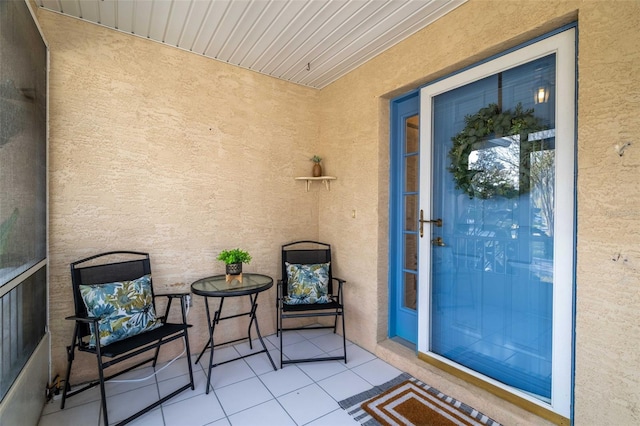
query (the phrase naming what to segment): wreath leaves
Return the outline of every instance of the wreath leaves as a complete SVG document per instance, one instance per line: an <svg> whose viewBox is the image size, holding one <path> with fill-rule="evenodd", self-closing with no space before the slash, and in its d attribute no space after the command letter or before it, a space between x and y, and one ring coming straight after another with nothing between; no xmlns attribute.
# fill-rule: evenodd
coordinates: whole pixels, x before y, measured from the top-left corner
<svg viewBox="0 0 640 426"><path fill-rule="evenodd" d="M447 168L452 173L457 189L460 189L471 198L475 196L485 199L495 195L501 195L509 198L517 196L519 192L514 183L508 182L503 179L492 179L492 175L496 174L496 170L481 170L469 168L469 157L471 153L479 148L481 143L491 138L519 135L521 149L531 144L526 144L529 133L537 131L542 128L540 121L534 114L534 109L524 109L520 103L515 108L513 112L506 110L502 111L498 105L493 103L480 109L475 114L465 116L465 128L452 138L453 145L448 154L452 164ZM482 174L482 179L477 175Z"/></svg>

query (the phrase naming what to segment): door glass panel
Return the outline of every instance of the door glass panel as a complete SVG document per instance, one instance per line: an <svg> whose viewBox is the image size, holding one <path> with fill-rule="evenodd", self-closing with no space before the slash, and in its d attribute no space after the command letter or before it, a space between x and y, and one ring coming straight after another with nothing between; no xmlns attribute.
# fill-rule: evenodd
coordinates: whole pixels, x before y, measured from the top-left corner
<svg viewBox="0 0 640 426"><path fill-rule="evenodd" d="M553 254L554 193L555 183L555 55L550 55L434 97L433 146L433 217L443 217L443 228L432 227L432 238L441 237L444 245L432 245L431 328L431 351L492 378L548 400L551 395Z"/></svg>
<svg viewBox="0 0 640 426"><path fill-rule="evenodd" d="M418 225L417 216L419 197L418 191L419 185L419 115L415 114L405 119L404 134L405 134L404 171L405 192L404 197L404 267L402 291L402 307L415 311L417 304L417 286L418 244L417 237Z"/></svg>
<svg viewBox="0 0 640 426"><path fill-rule="evenodd" d="M405 196L405 229L409 231L417 232L418 228L418 194L410 194Z"/></svg>
<svg viewBox="0 0 640 426"><path fill-rule="evenodd" d="M419 160L418 155L408 155L405 160L405 190L408 192L416 192L418 189L418 170Z"/></svg>
<svg viewBox="0 0 640 426"><path fill-rule="evenodd" d="M404 293L403 307L415 310L417 303L417 273L404 272L404 280L405 284Z"/></svg>
<svg viewBox="0 0 640 426"><path fill-rule="evenodd" d="M417 254L417 236L414 234L405 234L404 240L405 262L405 269L413 271L417 271L417 265L418 261Z"/></svg>
<svg viewBox="0 0 640 426"><path fill-rule="evenodd" d="M419 149L419 115L415 115L410 117L405 120L405 132L406 136L405 147L405 153L417 153Z"/></svg>

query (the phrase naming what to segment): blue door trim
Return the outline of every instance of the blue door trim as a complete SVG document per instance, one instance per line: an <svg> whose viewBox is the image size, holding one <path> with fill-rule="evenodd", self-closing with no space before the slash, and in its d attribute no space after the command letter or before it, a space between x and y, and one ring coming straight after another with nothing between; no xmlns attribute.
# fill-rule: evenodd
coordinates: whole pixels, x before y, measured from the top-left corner
<svg viewBox="0 0 640 426"><path fill-rule="evenodd" d="M403 316L400 311L402 302L404 264L403 225L405 216L404 211L405 207L403 202L405 167L404 156L405 129L403 125L406 118L419 114L419 91L415 90L391 101L390 174L390 197L389 210L390 224L389 277L389 321L388 325L389 337L399 336L413 343L417 341L417 325L403 330Z"/></svg>

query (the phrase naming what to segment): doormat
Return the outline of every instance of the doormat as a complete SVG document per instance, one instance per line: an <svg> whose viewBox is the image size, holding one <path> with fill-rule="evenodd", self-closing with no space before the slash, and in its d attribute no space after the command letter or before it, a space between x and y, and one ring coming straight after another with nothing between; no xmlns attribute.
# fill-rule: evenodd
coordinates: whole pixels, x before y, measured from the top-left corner
<svg viewBox="0 0 640 426"><path fill-rule="evenodd" d="M473 425L501 426L500 424L482 413L463 403L414 378L407 373L403 373L391 381L339 402L340 406L344 409L356 420L364 426L388 426L403 425L426 426Z"/></svg>

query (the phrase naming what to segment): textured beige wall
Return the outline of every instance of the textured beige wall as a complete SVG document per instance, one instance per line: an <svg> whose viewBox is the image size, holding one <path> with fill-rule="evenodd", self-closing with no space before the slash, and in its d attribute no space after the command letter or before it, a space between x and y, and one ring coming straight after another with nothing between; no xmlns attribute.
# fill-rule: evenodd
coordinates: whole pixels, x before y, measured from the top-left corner
<svg viewBox="0 0 640 426"><path fill-rule="evenodd" d="M615 2L615 8L603 2L591 4L580 13L578 155L578 250L577 283L576 418L581 423L640 424L640 301L640 138L640 2ZM613 144L633 143L620 157L614 150Z"/></svg>
<svg viewBox="0 0 640 426"><path fill-rule="evenodd" d="M279 245L298 238L317 238L318 210L318 188L306 193L303 184L292 177L309 173L318 133L317 92L179 50L39 9L37 15L51 49L50 92L50 308L53 374L63 374L66 360L64 348L71 341L72 323L62 318L73 313L68 263L99 252L124 248L150 252L155 286L158 290L189 291L189 283L204 276L224 272L224 265L214 259L221 249L239 247L249 250L254 259L244 271L258 271L278 278ZM202 349L206 335L203 298L195 297L190 319L194 326L190 334L193 351ZM259 315L264 335L275 332L274 289L260 296ZM221 328L220 341L245 329L241 321L230 321ZM95 361L83 354L77 358L80 373L85 365L94 370ZM226 304L229 313L240 310L245 302Z"/></svg>
<svg viewBox="0 0 640 426"><path fill-rule="evenodd" d="M454 12L319 92L298 87L163 46L42 11L37 14L51 47L50 236L52 355L54 373L61 372L72 325L60 318L71 313L68 262L104 249L131 248L152 252L156 286L186 290L193 279L223 270L213 259L218 249L237 245L249 249L256 258L249 268L277 276L278 245L297 237L316 237L333 243L337 275L347 279L347 337L448 393L467 402L506 424L542 424L542 420L417 360L412 351L392 350L385 339L387 327L387 299L389 127L388 99L448 73L572 21L579 21L578 219L575 424L640 424L640 311L638 230L640 134L640 48L640 1L499 1L471 0ZM339 177L328 192L317 184L309 194L291 177L308 173L310 154L323 155L326 173ZM264 333L273 332L273 313L264 297L260 310ZM194 321L193 346L197 350L204 341L204 324ZM633 142L621 158L613 151L614 143ZM190 318L203 320L202 301L197 299Z"/></svg>
<svg viewBox="0 0 640 426"><path fill-rule="evenodd" d="M388 308L387 248L389 144L387 99L575 20L579 22L579 101L577 161L578 173L578 231L575 424L610 424L627 425L640 423L640 289L639 209L640 122L640 1L499 1L473 0L321 91L321 142L333 173L339 178L331 192L320 194L320 238L334 242L342 274L347 281L347 300L357 300L348 305L348 337L447 393L468 402L507 424L539 424L541 420L415 359L412 351L390 350L390 342L376 343L386 337ZM633 142L621 158L615 153L612 145L626 141ZM355 220L349 216L354 208L359 212Z"/></svg>

